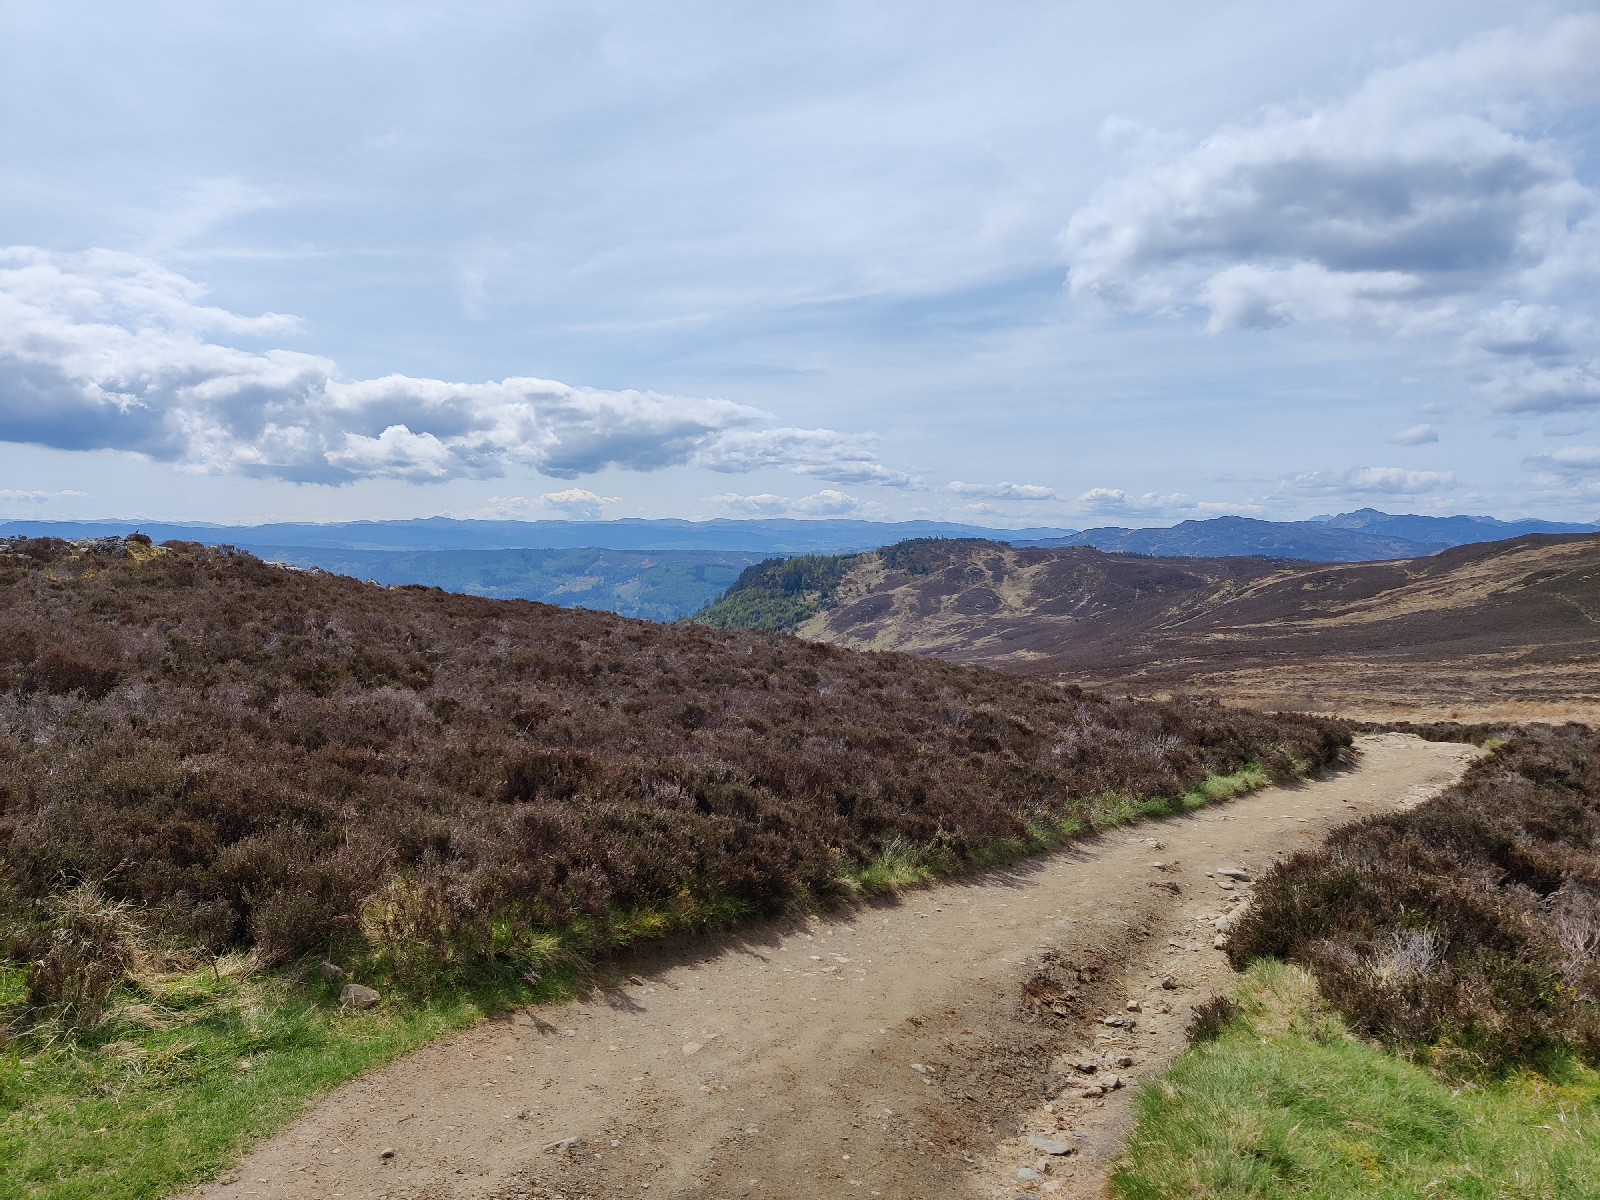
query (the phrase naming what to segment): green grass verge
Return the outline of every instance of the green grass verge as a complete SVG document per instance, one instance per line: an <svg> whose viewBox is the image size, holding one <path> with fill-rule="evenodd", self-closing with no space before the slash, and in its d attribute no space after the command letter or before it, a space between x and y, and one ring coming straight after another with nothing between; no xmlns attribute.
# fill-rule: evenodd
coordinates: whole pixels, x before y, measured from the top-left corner
<svg viewBox="0 0 1600 1200"><path fill-rule="evenodd" d="M1565 1200L1600 1195L1600 1073L1572 1063L1553 1064L1549 1075L1524 1074L1487 1086L1454 1088L1423 1069L1351 1035L1338 1017L1322 1004L1313 978L1299 967L1259 961L1238 981L1239 1016L1216 1038L1185 1051L1165 1077L1144 1087L1137 1101L1137 1125L1111 1183L1117 1200L1289 1200L1444 1200Z"/></svg>
<svg viewBox="0 0 1600 1200"><path fill-rule="evenodd" d="M243 958L180 973L148 976L118 997L110 1019L87 1034L57 1036L45 1027L0 1044L0 1196L22 1200L150 1200L213 1177L251 1144L279 1129L336 1086L485 1016L515 1005L562 998L578 989L583 963L618 947L678 932L732 926L752 915L747 904L686 896L668 911L627 914L516 940L515 954L502 969L463 978L436 962L406 962L378 952L359 975L386 991L383 1004L360 1014L338 1009L338 987L306 967L254 973ZM1089 820L1030 825L1025 837L999 842L961 860L897 840L878 859L844 877L848 893L876 895L929 884L960 871L992 867L1063 844L1084 832L1181 812L1270 783L1258 766L1229 775L1213 776L1182 797L1134 803L1117 796L1100 797L1089 806ZM22 1021L23 970L0 965L0 1025ZM535 987L524 980L520 969L532 962L543 975ZM398 975L410 988L390 987Z"/></svg>
<svg viewBox="0 0 1600 1200"><path fill-rule="evenodd" d="M960 858L938 847L922 846L897 838L872 862L843 874L841 881L847 893L869 896L886 895L931 884L953 875L998 867L1024 857L1057 848L1088 832L1097 832L1144 820L1180 815L1211 803L1255 791L1274 782L1262 765L1253 763L1226 775L1212 774L1183 795L1140 799L1109 793L1089 800L1085 819L1067 818L1054 823L1030 822L1023 837L1000 839Z"/></svg>
<svg viewBox="0 0 1600 1200"><path fill-rule="evenodd" d="M249 1143L283 1125L329 1089L533 992L519 980L487 978L425 1002L390 999L366 1013L340 1012L334 985L286 971L248 975L237 962L148 981L122 999L109 1019L90 1033L52 1038L43 1030L0 1045L0 1196L22 1200L151 1200L212 1176ZM21 999L21 970L0 968L0 1001L12 1008Z"/></svg>

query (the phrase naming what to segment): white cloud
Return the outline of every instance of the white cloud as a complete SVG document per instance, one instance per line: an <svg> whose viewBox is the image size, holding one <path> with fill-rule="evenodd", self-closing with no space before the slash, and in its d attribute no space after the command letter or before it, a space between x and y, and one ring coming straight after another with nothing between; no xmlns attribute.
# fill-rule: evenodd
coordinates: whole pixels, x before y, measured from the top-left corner
<svg viewBox="0 0 1600 1200"><path fill-rule="evenodd" d="M971 483L953 481L946 485L946 490L957 494L981 497L988 499L1034 501L1059 499L1054 489L1038 484L1018 484L1009 481L989 484ZM982 511L995 511L990 508Z"/></svg>
<svg viewBox="0 0 1600 1200"><path fill-rule="evenodd" d="M1390 443L1411 446L1436 443L1440 440L1436 428L1431 424L1424 423L1412 426L1394 433L1387 439Z"/></svg>
<svg viewBox="0 0 1600 1200"><path fill-rule="evenodd" d="M771 416L745 404L632 390L602 391L524 376L471 384L401 375L346 382L327 358L280 348L247 348L248 343L297 333L300 322L277 314L247 317L202 304L202 286L143 258L104 251L58 256L33 248L0 249L0 439L68 449L121 449L200 471L334 484L378 477L420 482L495 477L518 468L573 479L611 465L640 472L693 463L732 473L770 466L837 481L907 485L911 478L879 463L869 439L823 429L761 428Z"/></svg>
<svg viewBox="0 0 1600 1200"><path fill-rule="evenodd" d="M736 493L726 493L712 497L712 501L736 516L761 517L782 516L789 512L792 503L790 499L771 493L744 495Z"/></svg>
<svg viewBox="0 0 1600 1200"><path fill-rule="evenodd" d="M36 505L45 505L57 500L85 498L88 494L82 491L68 489L55 491L7 489L0 488L0 503Z"/></svg>
<svg viewBox="0 0 1600 1200"><path fill-rule="evenodd" d="M1375 467L1359 466L1340 470L1325 470L1298 474L1289 478L1286 483L1297 490L1313 492L1356 495L1413 495L1452 489L1458 486L1454 472L1411 470L1394 467Z"/></svg>
<svg viewBox="0 0 1600 1200"><path fill-rule="evenodd" d="M558 491L541 494L537 500L546 508L561 512L571 517L597 521L603 514L604 506L620 503L620 497L606 497L586 489L576 487Z"/></svg>
<svg viewBox="0 0 1600 1200"><path fill-rule="evenodd" d="M761 430L732 430L711 439L691 457L692 464L721 472L746 472L769 467L783 467L798 473L841 483L872 483L895 487L918 487L921 483L911 475L884 467L871 447L876 439L869 435L852 436L821 429L780 428Z"/></svg>
<svg viewBox="0 0 1600 1200"><path fill-rule="evenodd" d="M1525 467L1550 474L1564 476L1578 476L1600 471L1600 447L1590 446L1570 446L1527 457L1522 461Z"/></svg>
<svg viewBox="0 0 1600 1200"><path fill-rule="evenodd" d="M1392 336L1446 335L1458 341L1458 363L1499 411L1544 411L1600 406L1600 338L1583 312L1600 272L1600 193L1577 177L1578 155L1546 135L1600 96L1600 16L1586 14L1559 19L1531 32L1511 30L1481 36L1456 49L1375 74L1345 98L1311 106L1270 108L1239 124L1224 126L1186 150L1143 155L1133 168L1102 186L1072 217L1062 236L1072 292L1159 314L1204 308L1211 333L1309 323Z"/></svg>
<svg viewBox="0 0 1600 1200"><path fill-rule="evenodd" d="M794 499L770 493L747 495L729 493L713 497L713 501L735 516L762 517L796 516L807 517L824 517L854 515L869 519L880 519L884 514L879 506L834 489L824 489L814 494Z"/></svg>
<svg viewBox="0 0 1600 1200"><path fill-rule="evenodd" d="M1099 515L1153 515L1174 511L1192 510L1198 506L1189 498L1179 493L1161 494L1150 491L1137 496L1118 488L1095 487L1077 496L1077 505L1081 511Z"/></svg>

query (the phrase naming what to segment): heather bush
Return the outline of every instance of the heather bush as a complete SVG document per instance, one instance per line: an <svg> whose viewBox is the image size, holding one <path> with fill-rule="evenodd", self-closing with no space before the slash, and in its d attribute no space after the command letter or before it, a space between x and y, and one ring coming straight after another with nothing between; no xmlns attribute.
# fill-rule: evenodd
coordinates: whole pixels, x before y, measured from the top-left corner
<svg viewBox="0 0 1600 1200"><path fill-rule="evenodd" d="M1600 1056L1600 740L1592 730L1574 725L1520 730L1448 792L1410 811L1361 821L1339 831L1321 848L1292 857L1260 880L1255 903L1233 933L1229 954L1237 967L1262 956L1294 961L1314 969L1323 992L1359 1030L1396 1045L1428 1053L1460 1069L1502 1070L1563 1049Z"/></svg>
<svg viewBox="0 0 1600 1200"><path fill-rule="evenodd" d="M840 892L845 879L897 854L956 868L1041 826L1090 828L1107 795L1144 802L1256 764L1275 777L1333 760L1350 740L1341 725L1309 718L1265 716L1204 703L1128 701L903 655L863 654L762 634L650 623L412 587L388 589L191 545L78 546L20 540L0 544L0 864L14 917L82 882L137 910L156 934L214 952L251 949L268 962L334 947L380 959L394 975L417 982L526 945L537 931L583 925L599 944L665 914L680 927L717 912L766 912Z"/></svg>

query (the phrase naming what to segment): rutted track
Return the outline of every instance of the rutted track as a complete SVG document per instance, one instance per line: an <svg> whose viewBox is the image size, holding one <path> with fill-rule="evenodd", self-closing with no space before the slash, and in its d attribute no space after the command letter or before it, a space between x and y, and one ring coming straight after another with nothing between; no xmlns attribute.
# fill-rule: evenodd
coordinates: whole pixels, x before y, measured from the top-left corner
<svg viewBox="0 0 1600 1200"><path fill-rule="evenodd" d="M1365 740L1359 765L1314 783L1267 790L1184 818L1138 826L1011 869L834 918L760 927L688 953L633 957L588 1000L491 1021L344 1087L203 1194L207 1197L407 1198L640 1196L750 1197L1094 1195L1122 1134L1131 1086L1090 1098L1061 1058L1095 1054L1128 1083L1157 1072L1178 1048L1188 1009L1225 985L1226 965L1210 939L1235 894L1207 873L1225 866L1258 870L1353 816L1410 805L1455 781L1477 751L1386 734ZM1065 1140L1078 1149L1068 1156L1041 1155L1025 1141L1030 1133ZM1036 978L1048 985L1046 1002L1024 1003L1024 984ZM1106 1026L1099 1019L1118 1013L1132 1025ZM1018 1180L1019 1167L1042 1177Z"/></svg>

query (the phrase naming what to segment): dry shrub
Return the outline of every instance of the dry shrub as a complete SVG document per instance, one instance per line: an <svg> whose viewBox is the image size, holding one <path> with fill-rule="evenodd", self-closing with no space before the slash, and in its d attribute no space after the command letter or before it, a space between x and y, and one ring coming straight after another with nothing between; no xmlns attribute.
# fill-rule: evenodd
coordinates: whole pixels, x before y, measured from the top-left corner
<svg viewBox="0 0 1600 1200"><path fill-rule="evenodd" d="M77 1031L90 1028L100 1023L112 992L126 980L141 959L140 932L126 903L111 901L93 884L81 884L56 898L49 906L49 919L37 937L37 956L27 967L27 1004L32 1013Z"/></svg>
<svg viewBox="0 0 1600 1200"><path fill-rule="evenodd" d="M1321 848L1286 860L1261 880L1254 905L1233 932L1229 953L1237 968L1260 956L1290 960L1314 968L1324 995L1360 1029L1397 1046L1435 1050L1466 1068L1507 1069L1561 1049L1600 1056L1600 854L1600 738L1583 726L1535 727L1516 732L1501 750L1477 764L1457 786L1414 810L1346 825Z"/></svg>

